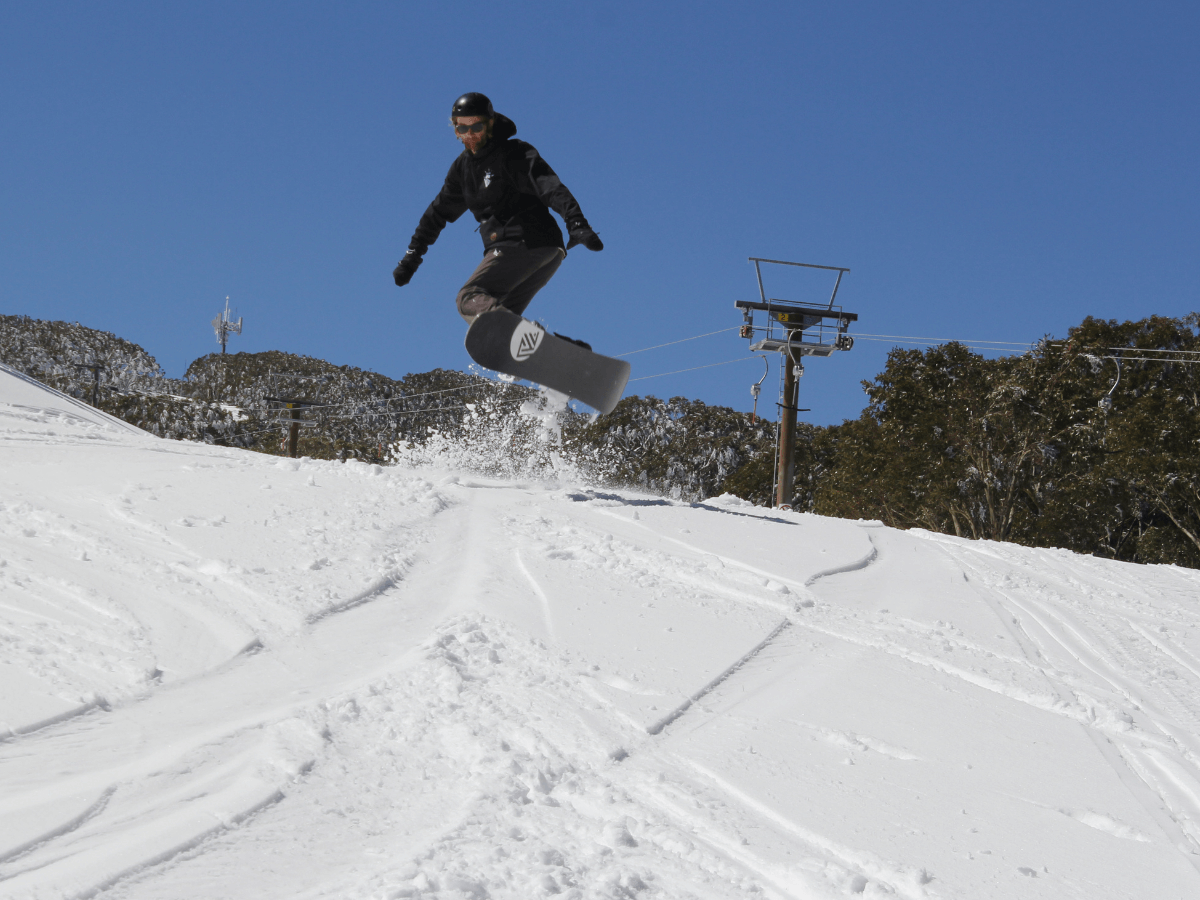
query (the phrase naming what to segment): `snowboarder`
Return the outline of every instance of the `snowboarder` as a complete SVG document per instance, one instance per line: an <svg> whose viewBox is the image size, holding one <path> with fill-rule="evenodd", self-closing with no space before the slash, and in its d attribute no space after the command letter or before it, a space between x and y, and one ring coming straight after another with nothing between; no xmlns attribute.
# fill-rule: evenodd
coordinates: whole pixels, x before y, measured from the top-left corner
<svg viewBox="0 0 1200 900"><path fill-rule="evenodd" d="M604 245L583 214L575 198L531 144L514 139L517 129L510 119L495 112L487 96L472 92L461 96L453 103L450 122L465 149L452 163L441 190L421 218L406 253L393 272L396 286L408 285L429 246L435 242L445 225L470 210L478 222L485 256L457 295L456 307L468 325L485 312L502 307L520 316L538 291L551 279L570 249L578 245L600 252ZM564 248L562 232L548 210L552 209L565 221L570 239Z"/></svg>

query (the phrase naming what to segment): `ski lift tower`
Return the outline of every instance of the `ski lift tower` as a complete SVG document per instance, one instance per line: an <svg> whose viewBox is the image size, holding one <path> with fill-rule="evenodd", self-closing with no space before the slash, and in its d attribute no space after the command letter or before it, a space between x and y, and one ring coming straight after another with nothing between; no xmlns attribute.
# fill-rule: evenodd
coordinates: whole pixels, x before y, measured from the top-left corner
<svg viewBox="0 0 1200 900"><path fill-rule="evenodd" d="M242 319L240 315L235 323L232 319L229 307L229 299L227 295L225 309L212 322L221 351L222 355L226 354L227 339L230 334L242 334Z"/></svg>
<svg viewBox="0 0 1200 900"><path fill-rule="evenodd" d="M735 300L735 306L744 313L739 335L751 340L750 351L755 352L777 352L781 354L780 420L773 494L776 507L791 509L795 470L795 444L797 413L797 408L798 380L804 373L803 357L828 357L835 351L849 351L853 345L853 339L847 332L850 324L859 318L834 304L842 276L851 270L845 268L750 257L755 266L760 296L760 301ZM837 272L837 276L829 302L824 305L768 298L763 286L761 264L784 265ZM756 323L755 313L765 312L765 318Z"/></svg>

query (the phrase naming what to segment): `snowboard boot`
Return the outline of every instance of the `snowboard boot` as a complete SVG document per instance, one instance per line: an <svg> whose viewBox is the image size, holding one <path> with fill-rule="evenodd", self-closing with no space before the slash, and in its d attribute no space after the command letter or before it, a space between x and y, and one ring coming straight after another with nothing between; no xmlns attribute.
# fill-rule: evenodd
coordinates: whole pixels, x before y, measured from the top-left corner
<svg viewBox="0 0 1200 900"><path fill-rule="evenodd" d="M571 338L555 332L553 335L561 339L580 346L586 350L591 351L592 349L591 345L581 340Z"/></svg>

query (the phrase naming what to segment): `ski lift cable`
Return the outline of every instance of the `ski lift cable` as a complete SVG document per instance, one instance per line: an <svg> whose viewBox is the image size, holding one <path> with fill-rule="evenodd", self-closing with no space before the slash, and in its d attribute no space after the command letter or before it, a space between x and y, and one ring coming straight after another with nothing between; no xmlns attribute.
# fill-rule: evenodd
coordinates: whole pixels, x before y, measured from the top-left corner
<svg viewBox="0 0 1200 900"><path fill-rule="evenodd" d="M739 330L739 327L732 327L669 342L616 355L616 358L621 358L647 351L657 349L706 337Z"/></svg>
<svg viewBox="0 0 1200 900"><path fill-rule="evenodd" d="M720 362L667 372L630 379L629 383L688 372L703 369L726 365L737 362L760 358L756 356L748 356ZM1186 363L1200 363L1200 359L1177 359L1172 361ZM1099 358L1108 359L1118 359L1114 356L1097 357ZM1148 360L1152 361L1169 361L1167 360ZM1125 361L1129 361L1129 357L1125 357Z"/></svg>
<svg viewBox="0 0 1200 900"><path fill-rule="evenodd" d="M340 422L377 415L381 417L394 418L460 410L471 409L471 405L464 404L459 406L425 409L401 412L367 413L356 415L338 417L333 422ZM240 437L271 433L278 433L282 430L286 430L291 424L291 420L279 420L279 424L272 428L257 431L236 433L233 437ZM511 400L502 402L505 406L525 401Z"/></svg>
<svg viewBox="0 0 1200 900"><path fill-rule="evenodd" d="M1094 359L1116 360L1127 362L1139 361L1146 362L1164 363L1191 364L1200 364L1200 358L1180 357L1143 357L1126 355L1122 356L1116 355L1092 355Z"/></svg>
<svg viewBox="0 0 1200 900"><path fill-rule="evenodd" d="M619 354L617 358L628 356L643 352L733 331L738 331L738 327L723 329ZM464 385L458 387L388 398L382 402L389 403L420 398L439 394L457 392L477 388L479 385ZM314 405L307 409L332 409L355 404L359 401L349 401L345 403ZM675 373L660 373L662 374L632 380L642 380ZM695 368L706 368L711 366L701 366ZM723 363L713 365L723 365Z"/></svg>
<svg viewBox="0 0 1200 900"><path fill-rule="evenodd" d="M370 412L336 417L334 421L341 422L370 417L393 418L468 409L479 406L479 404L465 404L457 406L421 409L423 410ZM525 402L526 398L519 398L503 401L498 401L498 405L512 405Z"/></svg>
<svg viewBox="0 0 1200 900"><path fill-rule="evenodd" d="M720 334L739 330L738 327L732 327L677 340L620 354L615 358L620 358L651 350L657 349ZM465 385L457 387L427 392L419 394L411 394L390 398L383 402L387 403L414 399L438 394L455 392L477 388L479 385ZM329 409L353 404L353 401L349 403L317 405L308 408L312 409ZM659 375L645 376L645 378L662 377ZM706 366L696 367L705 368Z"/></svg>
<svg viewBox="0 0 1200 900"><path fill-rule="evenodd" d="M1109 347L1105 349L1112 351L1126 353L1149 353L1172 354L1184 354L1192 356L1200 356L1200 351L1171 349L1128 347Z"/></svg>
<svg viewBox="0 0 1200 900"><path fill-rule="evenodd" d="M478 389L484 386L478 383L463 385L458 387L425 392L417 394L408 394L386 398L381 398L370 401L381 405L375 411L364 415L376 414L381 415L406 415L426 410L395 412L386 409L387 404L437 395ZM337 409L352 406L362 405L364 401L353 400L340 403L306 405L307 410L322 410ZM512 387L511 383L500 382L485 380L484 384L489 385L502 384L506 387ZM430 411L438 411L437 408Z"/></svg>
<svg viewBox="0 0 1200 900"><path fill-rule="evenodd" d="M1027 352L1032 349L1033 345L1029 344L1010 347L976 344L964 341L954 341L959 345L976 352L993 353L1008 353L1017 354ZM904 340L864 337L856 335L854 340L859 341L886 343L896 346L905 346L915 348L932 348L942 346L945 342L930 340Z"/></svg>
<svg viewBox="0 0 1200 900"><path fill-rule="evenodd" d="M957 343L973 345L991 345L1017 347L1032 347L1032 342L1016 342L977 340L907 336L864 334L856 334L854 339L877 340L899 340L938 344L943 343Z"/></svg>
<svg viewBox="0 0 1200 900"><path fill-rule="evenodd" d="M870 334L857 334L856 339L876 342L899 341L933 345L945 343L958 343L973 349L995 350L1032 348L1034 343ZM379 416L407 416L465 409L467 405L395 412L385 407L392 403L449 393L453 393L479 388L477 383L457 387L387 398L380 401L385 408L355 415L338 417L342 420ZM1155 348L1109 347L1104 349L1126 354L1150 353L1169 354L1156 358L1139 357L1146 361L1200 363L1200 351L1172 350ZM619 358L738 330L738 326L719 330L619 354ZM630 379L630 383L726 365L759 357L751 356ZM357 404L361 401L350 401L343 403L308 406L311 410L340 408ZM1119 360L1123 357L1107 355L1095 358ZM244 437L269 432L247 432ZM523 402L523 400L503 401L509 403ZM1132 358L1127 355L1123 358L1128 361Z"/></svg>
<svg viewBox="0 0 1200 900"><path fill-rule="evenodd" d="M282 427L278 427L249 432L236 432L232 435L225 436L228 438L237 438L253 436L264 434L277 434L282 430L286 430L286 426Z"/></svg>
<svg viewBox="0 0 1200 900"><path fill-rule="evenodd" d="M759 359L755 356L746 356L721 362L704 365L646 376L642 376L638 378L630 379L630 383L645 380L688 372L697 370L726 365L742 361Z"/></svg>
<svg viewBox="0 0 1200 900"><path fill-rule="evenodd" d="M1096 349L1112 351L1118 353L1147 353L1170 354L1182 354L1200 356L1200 350L1192 350L1157 348L1129 346L1122 347L1101 347ZM1047 341L1051 344L1068 344L1068 339ZM1080 352L1087 352L1087 347L1080 347Z"/></svg>
<svg viewBox="0 0 1200 900"><path fill-rule="evenodd" d="M1176 350L1153 348L1119 347L1100 348L1125 355L1123 357L1112 355L1095 355L1096 359L1117 359L1162 362L1200 363L1200 351ZM1021 344L1002 342L956 340L952 341L973 350L994 351L1002 352L1032 349L1036 344ZM891 336L856 335L856 340L876 341L881 342L889 340L932 346L952 340L943 339ZM1055 341L1048 343L1062 344L1066 341ZM1140 354L1160 354L1157 356L1138 355ZM1009 343L1008 347L998 346L1005 343Z"/></svg>
<svg viewBox="0 0 1200 900"><path fill-rule="evenodd" d="M382 403L388 403L409 400L441 394L473 389L480 387L477 383L452 388L442 389L415 394L406 394L389 398L383 398ZM309 409L329 409L358 404L362 401L348 401L343 403L328 404L308 406Z"/></svg>
<svg viewBox="0 0 1200 900"><path fill-rule="evenodd" d="M1000 350L1007 348L1031 348L1034 344L1026 342L991 341L892 335L858 334L855 339L873 341L907 341L933 345L954 342L973 348ZM733 331L739 331L739 326L705 333L619 354L616 359L633 355ZM471 384L415 394L408 394L385 399L381 403L388 404L442 394L459 392L478 388L479 385ZM629 382L645 380L725 365L755 357L741 357L731 360L635 378ZM334 409L355 404L359 401L351 401L346 403L315 405L308 409ZM403 413L379 412L380 415L410 415L424 410Z"/></svg>

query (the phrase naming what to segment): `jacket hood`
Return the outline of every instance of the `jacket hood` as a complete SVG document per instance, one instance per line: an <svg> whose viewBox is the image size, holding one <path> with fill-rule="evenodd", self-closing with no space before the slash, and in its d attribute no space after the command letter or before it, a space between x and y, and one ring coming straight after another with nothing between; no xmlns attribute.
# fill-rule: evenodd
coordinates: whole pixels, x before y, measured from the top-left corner
<svg viewBox="0 0 1200 900"><path fill-rule="evenodd" d="M517 127L512 120L500 113L494 113L495 122L493 128L493 139L498 142L502 142L514 136L517 132Z"/></svg>

